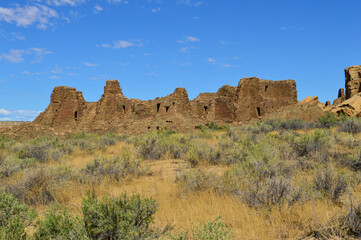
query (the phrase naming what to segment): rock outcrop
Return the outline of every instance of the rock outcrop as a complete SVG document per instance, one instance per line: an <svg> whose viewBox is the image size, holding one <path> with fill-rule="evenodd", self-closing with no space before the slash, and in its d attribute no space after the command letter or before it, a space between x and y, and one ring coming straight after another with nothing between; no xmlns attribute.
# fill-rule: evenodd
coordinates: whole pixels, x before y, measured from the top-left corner
<svg viewBox="0 0 361 240"><path fill-rule="evenodd" d="M345 79L346 95L343 88L339 89L338 98L334 100L332 107L331 112L339 114L344 114L350 116L361 116L361 65L357 66L352 66L345 69Z"/></svg>
<svg viewBox="0 0 361 240"><path fill-rule="evenodd" d="M361 65L357 65L359 66L352 66L345 69L345 77L346 95L346 99L348 99L360 92L361 92Z"/></svg>
<svg viewBox="0 0 361 240"><path fill-rule="evenodd" d="M189 100L186 89L178 88L170 95L152 100L144 101L136 99L129 99L124 96L117 80L108 80L104 89L104 93L98 102L85 102L82 93L73 88L63 86L54 88L49 106L32 123L14 130L18 132L31 132L33 136L35 132L50 131L57 135L65 135L79 131L90 132L100 132L109 131L133 134L165 127L182 131L194 129L197 125L212 121L231 124L246 123L253 119L259 119L270 113L275 112L282 108L296 104L297 100L296 84L294 80L286 80L278 81L264 80L254 77L241 79L237 87L226 85L222 87L215 93L202 93L193 100Z"/></svg>

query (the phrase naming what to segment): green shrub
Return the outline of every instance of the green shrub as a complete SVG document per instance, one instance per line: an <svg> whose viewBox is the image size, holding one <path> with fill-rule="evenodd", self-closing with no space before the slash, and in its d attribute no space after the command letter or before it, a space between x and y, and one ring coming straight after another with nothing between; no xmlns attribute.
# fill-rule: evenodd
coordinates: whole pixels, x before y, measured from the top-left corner
<svg viewBox="0 0 361 240"><path fill-rule="evenodd" d="M90 239L143 239L152 234L152 232L149 228L149 226L153 221L154 215L157 209L157 206L155 200L147 198L142 198L138 195L133 195L129 197L124 193L120 196L116 198L106 196L99 200L94 192L89 192L87 197L83 199L82 206L82 214L85 228L87 235Z"/></svg>
<svg viewBox="0 0 361 240"><path fill-rule="evenodd" d="M313 134L307 134L307 133L295 139L292 145L298 156L305 156L312 152L320 150L328 144L328 139L326 135L323 131L316 130Z"/></svg>
<svg viewBox="0 0 361 240"><path fill-rule="evenodd" d="M316 124L318 127L325 128L329 128L334 126L337 125L338 120L335 114L334 114L330 112L326 112L328 113L324 115L317 119Z"/></svg>
<svg viewBox="0 0 361 240"><path fill-rule="evenodd" d="M141 166L141 161L134 158L132 153L130 149L126 147L122 147L122 151L120 156L96 158L92 161L88 163L85 168L82 172L80 179L81 182L92 183L101 183L105 177L115 180L118 182L125 179L128 176L133 176L138 177L146 174L148 170L147 168Z"/></svg>
<svg viewBox="0 0 361 240"><path fill-rule="evenodd" d="M192 169L188 171L184 170L183 170L177 173L175 182L186 192L205 191L217 191L219 187L220 183L220 181L218 177L214 174L205 172L198 169Z"/></svg>
<svg viewBox="0 0 361 240"><path fill-rule="evenodd" d="M320 170L316 170L313 180L314 185L315 189L325 196L330 198L332 201L336 202L339 198L345 191L347 187L347 183L344 177L336 172L333 168L328 167Z"/></svg>
<svg viewBox="0 0 361 240"><path fill-rule="evenodd" d="M0 192L0 239L8 240L17 239L26 239L25 227L26 227L32 224L32 220L34 219L36 215L34 211L28 209L26 205L19 203L17 199L10 195Z"/></svg>
<svg viewBox="0 0 361 240"><path fill-rule="evenodd" d="M193 239L198 240L230 240L231 238L231 232L229 228L226 225L221 217L222 216L219 216L213 221L202 223L197 226L193 227L192 233L193 237Z"/></svg>
<svg viewBox="0 0 361 240"><path fill-rule="evenodd" d="M88 239L86 235L85 230L80 219L76 217L74 217L70 211L57 205L55 205L50 209L46 211L44 219L39 221L37 225L37 229L33 236L35 240L40 240L63 239Z"/></svg>
<svg viewBox="0 0 361 240"><path fill-rule="evenodd" d="M352 134L356 134L361 132L361 123L359 119L355 118L348 118L339 123L339 131L344 132L350 133Z"/></svg>

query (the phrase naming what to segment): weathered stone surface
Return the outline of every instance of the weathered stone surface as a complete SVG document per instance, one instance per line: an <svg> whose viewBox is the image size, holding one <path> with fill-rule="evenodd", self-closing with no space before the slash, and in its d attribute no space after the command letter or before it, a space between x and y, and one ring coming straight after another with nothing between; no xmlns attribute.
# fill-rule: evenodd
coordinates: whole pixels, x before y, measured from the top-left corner
<svg viewBox="0 0 361 240"><path fill-rule="evenodd" d="M346 100L340 104L335 107L333 107L331 111L338 114L344 114L350 116L356 116L360 114L361 112L361 93L357 93L359 94L354 95L350 98Z"/></svg>
<svg viewBox="0 0 361 240"><path fill-rule="evenodd" d="M338 92L338 98L334 100L332 106L335 106L341 103L346 100L346 98L344 88L340 88Z"/></svg>
<svg viewBox="0 0 361 240"><path fill-rule="evenodd" d="M346 99L348 99L360 92L361 92L361 65L357 65L359 66L352 66L345 69L345 75L346 83L345 81L346 93Z"/></svg>
<svg viewBox="0 0 361 240"><path fill-rule="evenodd" d="M17 128L17 132L29 132L29 136L44 131L50 131L57 135L65 135L79 131L86 131L101 132L108 131L133 134L165 127L182 131L194 129L196 125L212 121L223 123L244 123L254 119L259 119L267 114L297 103L297 97L296 84L294 80L272 81L259 79L255 77L241 79L237 87L226 85L222 87L215 93L202 93L193 100L189 100L187 92L184 88L178 88L170 95L152 100L144 101L136 99L129 99L124 96L117 80L108 80L104 89L104 93L98 102L85 102L82 93L73 88L63 86L54 88L49 105L46 110L37 117L34 122L26 126Z"/></svg>

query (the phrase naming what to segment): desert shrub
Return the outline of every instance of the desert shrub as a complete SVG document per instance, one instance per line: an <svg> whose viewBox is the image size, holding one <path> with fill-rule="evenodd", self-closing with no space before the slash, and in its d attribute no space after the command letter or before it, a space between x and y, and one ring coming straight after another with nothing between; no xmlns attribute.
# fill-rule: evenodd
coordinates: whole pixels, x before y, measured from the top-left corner
<svg viewBox="0 0 361 240"><path fill-rule="evenodd" d="M173 131L165 129L163 129L156 132L150 132L137 136L133 142L135 146L140 157L144 159L159 159L163 157L168 157L176 159L182 158L188 150L189 146L189 139L186 135L182 134L178 134Z"/></svg>
<svg viewBox="0 0 361 240"><path fill-rule="evenodd" d="M230 240L231 238L231 232L224 222L221 216L218 216L214 221L210 221L203 223L202 223L197 226L193 226L192 235L193 235L193 239L198 240Z"/></svg>
<svg viewBox="0 0 361 240"><path fill-rule="evenodd" d="M262 181L247 181L244 187L240 189L239 193L244 201L250 206L265 206L278 205L286 202L289 204L293 204L301 198L301 193L300 189L292 189L292 185L290 180L279 176L275 176L266 179Z"/></svg>
<svg viewBox="0 0 361 240"><path fill-rule="evenodd" d="M157 133L151 132L137 137L135 141L134 140L134 145L136 148L139 155L144 159L160 159L166 152L161 143L161 139L159 135Z"/></svg>
<svg viewBox="0 0 361 240"><path fill-rule="evenodd" d="M37 223L37 228L33 236L34 240L40 240L63 239L90 239L86 235L85 230L80 218L74 217L70 211L55 204L52 208L48 209L45 213L45 217L43 220L39 220L38 225Z"/></svg>
<svg viewBox="0 0 361 240"><path fill-rule="evenodd" d="M198 169L193 169L189 170L181 170L177 173L175 182L186 192L207 191L216 191L219 189L220 185L220 181L218 177L214 174L205 172Z"/></svg>
<svg viewBox="0 0 361 240"><path fill-rule="evenodd" d="M193 141L190 143L189 150L185 153L184 157L184 161L185 160L193 167L197 166L201 161L203 161L214 165L217 164L221 163L221 152L220 148L216 146L212 146L208 144L197 141Z"/></svg>
<svg viewBox="0 0 361 240"><path fill-rule="evenodd" d="M14 156L9 155L3 159L0 163L0 178L13 176L12 175L15 173L24 169L36 166L37 162L36 163L36 159L30 158L21 159Z"/></svg>
<svg viewBox="0 0 361 240"><path fill-rule="evenodd" d="M100 183L106 178L112 179L118 182L124 179L129 176L133 176L138 177L147 173L147 168L142 167L140 160L134 158L129 148L123 146L121 155L117 156L96 158L92 161L88 163L85 168L81 171L82 173L80 179L81 182L92 183Z"/></svg>
<svg viewBox="0 0 361 240"><path fill-rule="evenodd" d="M83 199L82 206L82 215L87 236L91 239L143 239L152 234L151 230L149 227L153 220L157 207L155 200L148 198L142 198L138 195L127 196L125 192L118 197L110 197L106 196L99 200L94 192L89 192L86 198Z"/></svg>
<svg viewBox="0 0 361 240"><path fill-rule="evenodd" d="M359 119L353 118L348 118L343 121L339 122L339 131L344 132L350 133L352 134L356 134L360 132L361 132L361 123Z"/></svg>
<svg viewBox="0 0 361 240"><path fill-rule="evenodd" d="M320 170L316 170L313 180L314 188L318 191L325 196L330 198L332 201L336 202L339 198L345 191L347 186L347 183L344 177L336 172L333 168L329 167L327 167Z"/></svg>
<svg viewBox="0 0 361 240"><path fill-rule="evenodd" d="M114 145L123 139L121 136L111 133L100 135L85 133L80 132L82 133L77 133L73 135L62 143L62 150L67 154L69 154L77 150L85 151L85 152L90 154L94 152L99 150L101 151L106 149L106 147Z"/></svg>
<svg viewBox="0 0 361 240"><path fill-rule="evenodd" d="M206 123L205 126L207 128L211 130L228 130L229 128L229 126L225 125L220 125L214 122L208 122L210 123Z"/></svg>
<svg viewBox="0 0 361 240"><path fill-rule="evenodd" d="M46 162L49 158L48 154L45 147L43 146L39 146L28 144L24 144L19 150L17 154L20 159L33 158L40 162Z"/></svg>
<svg viewBox="0 0 361 240"><path fill-rule="evenodd" d="M335 114L331 113L332 112L327 112L326 114L317 119L316 124L317 127L324 128L329 128L334 126L337 125L338 121L338 120Z"/></svg>
<svg viewBox="0 0 361 240"><path fill-rule="evenodd" d="M61 187L64 182L61 177L63 177L61 173L53 169L47 169L40 167L42 168L28 169L24 170L24 176L14 184L5 186L5 191L11 194L18 199L23 202L30 205L46 205L52 202L56 199L56 193L57 189Z"/></svg>
<svg viewBox="0 0 361 240"><path fill-rule="evenodd" d="M301 136L295 139L292 143L292 145L298 156L305 156L311 153L312 152L320 150L328 144L328 138L326 134L322 131L316 130L314 133L310 134L304 134Z"/></svg>
<svg viewBox="0 0 361 240"><path fill-rule="evenodd" d="M26 237L25 228L32 224L32 220L34 219L36 215L34 211L28 209L27 205L20 204L18 200L11 195L0 192L0 239L8 240L17 239L25 239Z"/></svg>
<svg viewBox="0 0 361 240"><path fill-rule="evenodd" d="M1 135L0 138L0 149L4 149L11 148L16 142L13 140L5 136Z"/></svg>

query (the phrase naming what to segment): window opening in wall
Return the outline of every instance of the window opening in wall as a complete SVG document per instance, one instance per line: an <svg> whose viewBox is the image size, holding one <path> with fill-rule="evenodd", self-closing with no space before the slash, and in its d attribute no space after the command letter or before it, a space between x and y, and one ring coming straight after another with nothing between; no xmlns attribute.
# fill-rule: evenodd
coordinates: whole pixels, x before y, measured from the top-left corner
<svg viewBox="0 0 361 240"><path fill-rule="evenodd" d="M79 120L78 119L78 114L76 110L74 114L75 121Z"/></svg>
<svg viewBox="0 0 361 240"><path fill-rule="evenodd" d="M125 112L126 108L124 104L122 107Z"/></svg>
<svg viewBox="0 0 361 240"><path fill-rule="evenodd" d="M157 126L156 129L159 130L159 128L161 127Z"/></svg>
<svg viewBox="0 0 361 240"><path fill-rule="evenodd" d="M162 104L158 103L157 106L157 114L159 112L160 106Z"/></svg>
<svg viewBox="0 0 361 240"><path fill-rule="evenodd" d="M267 91L268 87L266 84L265 89L265 93Z"/></svg>
<svg viewBox="0 0 361 240"><path fill-rule="evenodd" d="M260 107L257 107L257 110L258 116L261 116L261 112Z"/></svg>
<svg viewBox="0 0 361 240"><path fill-rule="evenodd" d="M174 107L175 103L175 102L173 102L172 104Z"/></svg>
<svg viewBox="0 0 361 240"><path fill-rule="evenodd" d="M207 112L208 108L209 107L205 106L204 107L205 112Z"/></svg>
<svg viewBox="0 0 361 240"><path fill-rule="evenodd" d="M149 129L152 127L148 126L148 130Z"/></svg>
<svg viewBox="0 0 361 240"><path fill-rule="evenodd" d="M167 113L169 109L169 106L167 106L165 107L166 111Z"/></svg>

